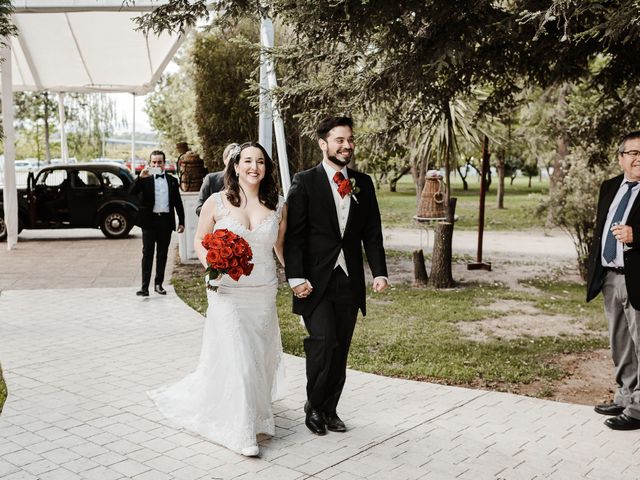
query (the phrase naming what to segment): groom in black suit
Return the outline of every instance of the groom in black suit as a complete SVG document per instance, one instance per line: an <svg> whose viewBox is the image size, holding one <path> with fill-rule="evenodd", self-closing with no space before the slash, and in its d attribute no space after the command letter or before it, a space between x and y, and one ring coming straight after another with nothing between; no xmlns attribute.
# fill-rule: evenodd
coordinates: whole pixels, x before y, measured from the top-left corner
<svg viewBox="0 0 640 480"><path fill-rule="evenodd" d="M625 136L618 150L618 158L623 174L603 182L600 189L594 237L588 263L587 302L603 292L605 312L608 322L611 352L615 368L615 378L618 386L613 403L597 405L594 410L600 414L613 416L604 422L608 427L617 430L640 430L640 216L640 131L634 131Z"/></svg>
<svg viewBox="0 0 640 480"><path fill-rule="evenodd" d="M132 193L141 194L141 206L135 223L141 227L143 244L142 273L142 288L135 294L145 297L149 296L149 287L153 263L154 251L157 247L154 287L155 292L162 295L167 293L162 286L172 231L176 230L181 234L184 230L184 210L177 179L164 171L165 165L165 154L161 151L153 151L150 155L149 166L143 170L135 181L131 189ZM176 211L178 216L178 225L176 229L175 217Z"/></svg>
<svg viewBox="0 0 640 480"><path fill-rule="evenodd" d="M306 425L314 434L323 435L328 431L346 432L346 427L337 414L336 408L346 379L347 358L358 311L366 314L365 297L366 293L362 252L363 245L373 276L373 291L380 292L388 286L387 272L379 209L372 180L368 175L346 168L353 156L354 146L351 117L329 117L321 121L317 128L318 143L324 158L318 166L295 175L287 198L288 214L284 253L286 275L293 290L293 312L302 315L309 335L304 341L307 379Z"/></svg>

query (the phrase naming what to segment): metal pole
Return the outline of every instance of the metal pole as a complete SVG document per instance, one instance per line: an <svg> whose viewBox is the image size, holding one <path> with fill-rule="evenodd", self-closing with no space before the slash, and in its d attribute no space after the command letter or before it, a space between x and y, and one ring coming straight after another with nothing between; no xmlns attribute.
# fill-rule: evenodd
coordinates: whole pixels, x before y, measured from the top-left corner
<svg viewBox="0 0 640 480"><path fill-rule="evenodd" d="M68 149L66 133L65 128L65 124L66 120L64 106L64 93L60 92L58 96L59 122L60 133L61 149L61 154L63 164L68 164Z"/></svg>
<svg viewBox="0 0 640 480"><path fill-rule="evenodd" d="M131 149L131 168L133 174L136 170L135 159L135 118L136 110L135 112L136 107L135 102L136 104L136 95L132 93L133 97L132 120L132 126Z"/></svg>
<svg viewBox="0 0 640 480"><path fill-rule="evenodd" d="M15 172L15 145L13 91L12 76L12 58L9 38L5 38L6 45L0 51L0 57L3 59L0 76L2 84L2 117L4 132L4 188L3 192L4 210L4 220L7 231L7 249L12 250L17 243L18 229L18 208Z"/></svg>
<svg viewBox="0 0 640 480"><path fill-rule="evenodd" d="M271 93L273 89L277 88L277 81L273 62L267 52L265 64L268 83L268 93L270 97L273 117L273 124L275 131L279 167L283 193L286 197L291 184L286 147L286 143L284 129L284 123L279 110L276 99ZM273 26L270 19L265 17L265 28L261 30L261 44L265 49L273 49ZM271 39L269 35L269 29L271 32Z"/></svg>
<svg viewBox="0 0 640 480"><path fill-rule="evenodd" d="M273 119L269 94L269 88L267 72L267 66L268 58L264 49L268 46L263 43L260 58L260 75L259 134L259 142L265 149L270 156L273 156L272 146L273 128ZM273 45L274 39L273 25L270 19L263 17L261 20L261 37L266 39L268 45Z"/></svg>
<svg viewBox="0 0 640 480"><path fill-rule="evenodd" d="M482 262L483 239L485 208L486 186L486 179L489 169L489 139L485 134L483 142L482 160L481 169L480 202L479 209L478 234L477 261L467 265L468 270L473 270L482 269L490 271L491 269L491 263Z"/></svg>

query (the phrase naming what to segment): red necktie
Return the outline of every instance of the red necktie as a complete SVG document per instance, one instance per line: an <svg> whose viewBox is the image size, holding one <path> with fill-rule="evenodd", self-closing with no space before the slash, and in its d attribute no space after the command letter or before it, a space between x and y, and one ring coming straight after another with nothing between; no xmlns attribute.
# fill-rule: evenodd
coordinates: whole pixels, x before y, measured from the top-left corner
<svg viewBox="0 0 640 480"><path fill-rule="evenodd" d="M340 172L336 172L333 177L333 181L337 184L338 188L338 192L342 199L351 192L351 185L349 181L345 179L344 175Z"/></svg>

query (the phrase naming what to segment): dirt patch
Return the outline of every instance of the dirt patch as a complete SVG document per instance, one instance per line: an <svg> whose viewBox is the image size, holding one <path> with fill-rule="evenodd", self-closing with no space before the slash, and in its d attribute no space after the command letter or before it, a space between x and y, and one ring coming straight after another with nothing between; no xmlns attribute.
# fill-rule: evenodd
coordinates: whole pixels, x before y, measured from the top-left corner
<svg viewBox="0 0 640 480"><path fill-rule="evenodd" d="M519 394L539 397L562 402L589 405L595 405L601 403L608 403L612 401L615 387L613 365L608 348L575 354L569 354L559 357L557 361L561 368L567 374L564 378L551 383L539 381L524 385L518 385L513 387L512 391Z"/></svg>
<svg viewBox="0 0 640 480"><path fill-rule="evenodd" d="M542 315L518 314L471 322L459 322L457 326L461 333L468 339L478 341L485 341L495 339L503 339L508 340L520 338L524 336L538 337L549 336L580 336L584 335L595 336L601 336L601 334L590 329L578 319L564 315Z"/></svg>

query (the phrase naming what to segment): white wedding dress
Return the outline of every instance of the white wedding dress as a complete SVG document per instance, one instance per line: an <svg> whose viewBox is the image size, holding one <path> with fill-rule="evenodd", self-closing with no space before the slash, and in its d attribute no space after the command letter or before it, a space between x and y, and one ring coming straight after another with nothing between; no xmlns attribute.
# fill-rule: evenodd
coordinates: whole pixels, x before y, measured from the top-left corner
<svg viewBox="0 0 640 480"><path fill-rule="evenodd" d="M251 231L230 215L220 193L215 193L217 216L215 230L227 229L245 238L252 248L254 268L250 276L242 276L237 283L224 274L217 292L207 290L208 304L199 363L194 371L175 384L162 387L149 393L163 415L180 425L238 453L257 444L256 435L262 433L274 436L275 429L271 403L277 396L277 385L283 377L282 348L276 306L277 279L273 248L277 238L282 207L284 200L281 196L277 208Z"/></svg>

